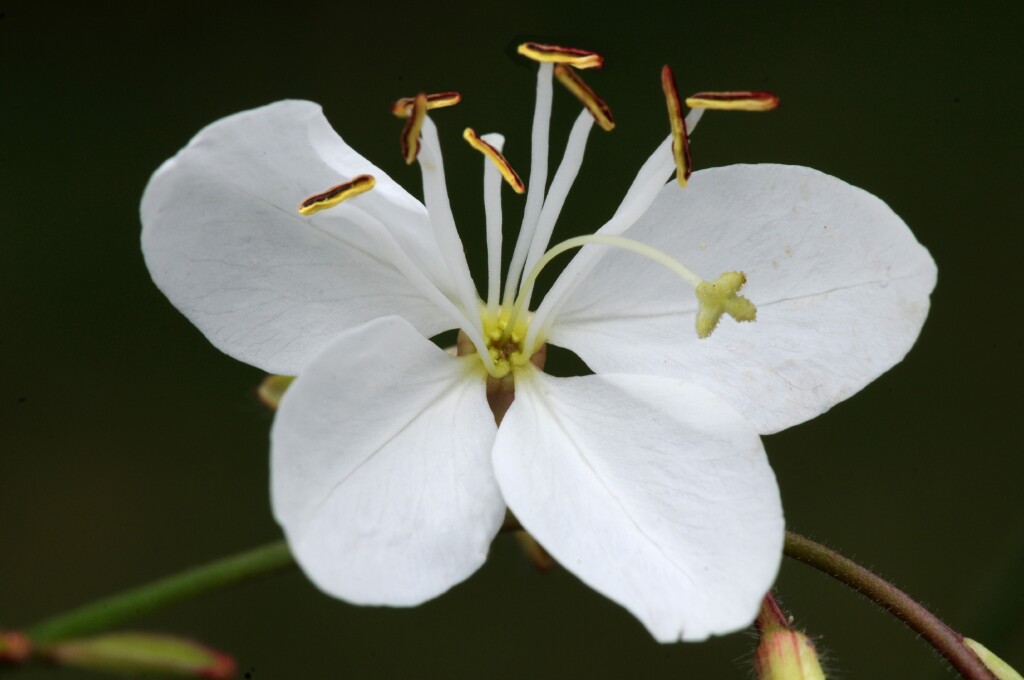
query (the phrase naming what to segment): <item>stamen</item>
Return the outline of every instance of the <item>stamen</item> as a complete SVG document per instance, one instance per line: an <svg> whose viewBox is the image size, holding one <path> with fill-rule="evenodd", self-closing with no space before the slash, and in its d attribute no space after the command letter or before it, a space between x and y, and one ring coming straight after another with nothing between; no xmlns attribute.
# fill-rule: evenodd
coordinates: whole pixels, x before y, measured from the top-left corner
<svg viewBox="0 0 1024 680"><path fill-rule="evenodd" d="M685 187L692 172L692 163L686 126L674 77L669 66L664 65L661 74L661 81L666 100L673 138L672 151L677 170L677 179L680 186Z"/></svg>
<svg viewBox="0 0 1024 680"><path fill-rule="evenodd" d="M429 117L424 116L422 131L422 152L419 158L419 163L422 173L424 193L424 201L437 243L455 288L455 292L466 316L477 326L481 325L480 302L465 257L464 248L453 217L447 191L441 150L435 126Z"/></svg>
<svg viewBox="0 0 1024 680"><path fill-rule="evenodd" d="M517 50L519 54L538 62L561 63L570 65L578 69L599 68L603 67L603 58L597 53L576 48L527 42L520 45Z"/></svg>
<svg viewBox="0 0 1024 680"><path fill-rule="evenodd" d="M345 183L336 185L323 192L311 196L303 200L298 207L298 212L303 215L311 215L322 210L333 207L350 198L368 191L375 186L375 178L367 174L362 174Z"/></svg>
<svg viewBox="0 0 1024 680"><path fill-rule="evenodd" d="M426 108L429 110L453 106L461 101L461 95L457 92L441 92L443 93L426 94L427 103ZM396 117L404 119L409 117L412 112L416 97L404 97L393 103L391 108L392 112Z"/></svg>
<svg viewBox="0 0 1024 680"><path fill-rule="evenodd" d="M522 220L512 258L506 273L502 306L511 308L516 292L516 286L524 272L523 267L532 241L544 200L545 189L547 182L547 168L550 124L553 94L552 72L553 66L549 63L541 63L538 69L535 107L531 137L531 161L527 195Z"/></svg>
<svg viewBox="0 0 1024 680"><path fill-rule="evenodd" d="M488 318L497 316L501 280L502 230L502 211L500 190L502 181L502 177L496 165L484 158L484 198L487 256L488 263L487 306L487 314ZM498 151L502 150L505 137L496 133L490 133L481 138Z"/></svg>
<svg viewBox="0 0 1024 680"><path fill-rule="evenodd" d="M771 92L757 91L736 91L732 92L703 92L692 95L685 100L686 106L690 108L704 108L722 110L764 111L775 109L779 104L779 97Z"/></svg>
<svg viewBox="0 0 1024 680"><path fill-rule="evenodd" d="M611 110L603 100L571 69L563 64L559 63L554 68L554 73L556 77L573 95L577 97L584 106L594 117L600 127L606 131L611 131L615 126Z"/></svg>
<svg viewBox="0 0 1024 680"><path fill-rule="evenodd" d="M401 139L401 148L403 157L408 165L415 161L420 149L420 143L419 139L427 109L427 97L424 93L420 93L414 99L411 112L403 129Z"/></svg>
<svg viewBox="0 0 1024 680"><path fill-rule="evenodd" d="M524 273L528 273L547 249L554 227L569 192L576 178L582 163L587 140L590 132L594 126L594 118L585 110L580 112L573 126L560 164L548 190L524 267Z"/></svg>
<svg viewBox="0 0 1024 680"><path fill-rule="evenodd" d="M463 138L475 149L481 152L495 164L504 179L516 193L521 194L525 193L525 186L519 176L500 152L477 135L473 129L468 127L464 129Z"/></svg>

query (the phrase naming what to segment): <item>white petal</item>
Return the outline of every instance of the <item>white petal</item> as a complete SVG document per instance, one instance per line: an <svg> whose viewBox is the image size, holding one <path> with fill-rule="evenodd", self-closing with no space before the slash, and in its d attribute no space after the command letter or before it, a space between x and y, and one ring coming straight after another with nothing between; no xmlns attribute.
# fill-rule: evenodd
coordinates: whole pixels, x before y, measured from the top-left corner
<svg viewBox="0 0 1024 680"><path fill-rule="evenodd" d="M698 340L694 328L696 301L693 291L666 270L630 253L608 252L581 285L576 285L551 327L549 341L573 349L597 372L632 372L684 378L715 392L767 434L816 416L864 387L903 358L915 341L928 312L929 295L936 282L936 264L899 217L873 195L815 170L788 165L729 166L695 173L686 189L667 184L650 210L624 235L668 252L707 280L727 271L743 271L749 280L742 293L758 306L757 321L741 324L725 317L709 339Z"/></svg>
<svg viewBox="0 0 1024 680"><path fill-rule="evenodd" d="M438 311L437 297L451 290L423 205L343 142L334 132L315 103L287 100L225 118L207 127L153 175L142 200L143 249L151 275L173 304L189 317L217 347L236 358L274 373L294 374L340 331L382 315L399 314L428 336L459 325L449 314ZM299 216L297 206L301 200L365 172L377 178L374 190L310 217ZM435 285L409 282L411 266Z"/></svg>
<svg viewBox="0 0 1024 680"><path fill-rule="evenodd" d="M750 425L715 396L692 384L658 377L617 375L559 379L536 372L516 382L516 398L501 425L495 445L495 471L506 502L526 529L567 569L638 617L659 641L695 640L740 629L754 620L760 602L774 581L781 558L784 526L778 488L758 437Z"/></svg>
<svg viewBox="0 0 1024 680"><path fill-rule="evenodd" d="M272 502L276 518L285 531L291 549L306 574L325 592L357 604L414 605L441 594L473 573L486 559L488 547L503 521L504 505L493 477L490 455L496 428L485 394L485 381L477 359L452 357L419 335L411 325L396 317L385 317L346 333L314 359L285 394L272 429Z"/></svg>

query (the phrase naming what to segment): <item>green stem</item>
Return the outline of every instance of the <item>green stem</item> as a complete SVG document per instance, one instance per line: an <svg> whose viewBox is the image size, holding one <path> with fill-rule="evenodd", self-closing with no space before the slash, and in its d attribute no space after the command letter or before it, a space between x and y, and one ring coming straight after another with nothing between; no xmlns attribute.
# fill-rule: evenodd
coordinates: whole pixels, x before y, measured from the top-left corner
<svg viewBox="0 0 1024 680"><path fill-rule="evenodd" d="M209 563L54 617L24 631L32 641L41 646L111 628L174 603L295 566L295 562L284 541L278 541L240 554ZM905 593L872 572L824 546L793 532L786 532L785 555L811 566L864 594L908 625L939 651L968 680L992 680L993 676L972 651L963 645L963 638ZM509 531L522 529L511 514L501 529Z"/></svg>
<svg viewBox="0 0 1024 680"><path fill-rule="evenodd" d="M33 642L44 646L61 640L92 633L117 626L129 620L160 609L171 604L294 566L294 561L284 541L278 541L229 557L206 564L53 617L36 625L24 632Z"/></svg>
<svg viewBox="0 0 1024 680"><path fill-rule="evenodd" d="M834 551L794 532L786 531L784 552L789 557L813 567L863 594L908 625L943 655L962 676L971 680L994 680L994 677L976 655L963 644L963 636L956 632L904 592L872 572Z"/></svg>

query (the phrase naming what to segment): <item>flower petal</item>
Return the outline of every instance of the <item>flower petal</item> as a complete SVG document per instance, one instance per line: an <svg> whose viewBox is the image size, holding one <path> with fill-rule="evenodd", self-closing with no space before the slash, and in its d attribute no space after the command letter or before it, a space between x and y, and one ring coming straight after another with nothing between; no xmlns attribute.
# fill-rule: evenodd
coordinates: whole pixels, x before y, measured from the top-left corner
<svg viewBox="0 0 1024 680"><path fill-rule="evenodd" d="M516 379L516 397L499 430L494 453L496 477L507 503L525 528L567 569L638 617L659 641L695 640L740 629L753 621L764 594L770 589L781 560L784 526L778 488L757 434L749 424L717 397L694 385L659 377L623 375L560 379L534 372Z"/></svg>
<svg viewBox="0 0 1024 680"><path fill-rule="evenodd" d="M272 429L272 502L276 518L283 527L292 550L305 573L325 592L354 603L408 606L433 598L468 577L482 564L504 517L504 505L494 479L489 455L497 428L485 396L485 377L476 358L453 358L418 334L412 326L398 317L385 317L345 333L313 360L285 394Z"/></svg>
<svg viewBox="0 0 1024 680"><path fill-rule="evenodd" d="M450 313L439 312L437 301L454 288L444 269L424 206L342 141L330 127L316 103L285 101L224 118L201 131L188 145L154 174L146 189L141 206L143 251L153 279L169 298L222 351L271 373L295 374L339 332L379 316L397 313L428 336L459 325ZM374 190L313 216L299 216L297 206L301 200L365 172L377 178Z"/></svg>
<svg viewBox="0 0 1024 680"><path fill-rule="evenodd" d="M571 348L594 370L685 377L718 394L765 433L775 432L816 416L856 392L901 360L913 345L926 317L936 278L935 263L899 217L873 195L815 170L788 165L729 166L694 173L686 190L669 183L647 213L624 235L669 253L708 280L728 271L744 271L748 282L741 293L757 305L757 322L740 324L726 318L708 339L699 340L693 327L697 301L691 291L666 270L629 253L607 252L581 286L573 283L568 269L561 291L572 289L550 328L549 342Z"/></svg>

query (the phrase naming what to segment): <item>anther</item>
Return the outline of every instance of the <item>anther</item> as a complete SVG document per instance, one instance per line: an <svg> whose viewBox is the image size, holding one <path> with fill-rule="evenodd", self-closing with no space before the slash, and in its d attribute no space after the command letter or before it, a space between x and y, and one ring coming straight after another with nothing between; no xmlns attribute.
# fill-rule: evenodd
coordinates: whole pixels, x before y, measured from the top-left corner
<svg viewBox="0 0 1024 680"><path fill-rule="evenodd" d="M427 107L427 95L420 93L413 100L412 108L402 132L401 139L401 146L402 154L407 164L413 164L419 152L420 146L419 136L426 115Z"/></svg>
<svg viewBox="0 0 1024 680"><path fill-rule="evenodd" d="M375 186L375 177L364 173L347 182L334 186L323 192L311 196L303 200L298 207L298 212L303 215L311 215L322 210L333 207L348 199L368 191Z"/></svg>
<svg viewBox="0 0 1024 680"><path fill-rule="evenodd" d="M674 77L669 65L664 65L661 74L661 84L665 95L673 138L672 151L677 169L677 180L680 186L685 187L692 172L692 163L686 126Z"/></svg>
<svg viewBox="0 0 1024 680"><path fill-rule="evenodd" d="M771 92L757 91L734 91L730 92L703 92L692 95L685 100L686 106L690 108L701 108L723 110L764 111L775 109L779 104L779 97Z"/></svg>
<svg viewBox="0 0 1024 680"><path fill-rule="evenodd" d="M607 131L611 131L615 126L611 110L603 100L570 68L559 62L554 68L554 75L573 95L577 97L584 106L593 116L600 127Z"/></svg>
<svg viewBox="0 0 1024 680"><path fill-rule="evenodd" d="M548 62L568 64L578 69L602 68L604 60L598 53L575 48L527 42L520 45L517 50L519 54L538 62Z"/></svg>
<svg viewBox="0 0 1024 680"><path fill-rule="evenodd" d="M457 92L444 92L440 93L426 94L426 109L429 110L453 106L461 101L461 95ZM391 111L396 117L405 119L410 117L415 103L415 97L403 97L392 104Z"/></svg>
<svg viewBox="0 0 1024 680"><path fill-rule="evenodd" d="M479 137L472 128L465 128L463 138L475 149L482 153L493 162L505 180L517 194L525 193L525 186L521 179L502 154L495 148Z"/></svg>

